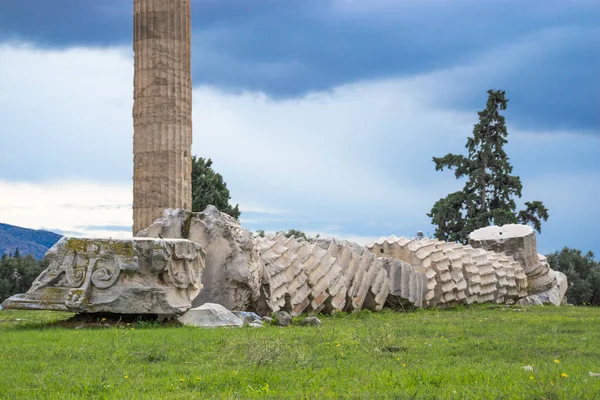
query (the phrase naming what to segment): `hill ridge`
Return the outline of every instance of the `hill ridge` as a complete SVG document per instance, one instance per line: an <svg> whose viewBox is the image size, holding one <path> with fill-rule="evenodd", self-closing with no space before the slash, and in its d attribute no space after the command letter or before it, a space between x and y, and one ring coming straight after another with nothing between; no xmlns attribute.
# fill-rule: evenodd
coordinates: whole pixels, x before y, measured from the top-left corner
<svg viewBox="0 0 600 400"><path fill-rule="evenodd" d="M0 222L0 257L4 254L13 253L18 248L22 255L30 254L37 259L43 258L46 251L58 241L63 236L56 233L45 230L39 230L21 227Z"/></svg>

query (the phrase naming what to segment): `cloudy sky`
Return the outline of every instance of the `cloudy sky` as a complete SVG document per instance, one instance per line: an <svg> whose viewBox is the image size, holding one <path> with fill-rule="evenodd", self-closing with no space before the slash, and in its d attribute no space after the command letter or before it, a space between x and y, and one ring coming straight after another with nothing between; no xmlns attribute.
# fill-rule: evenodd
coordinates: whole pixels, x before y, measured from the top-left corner
<svg viewBox="0 0 600 400"><path fill-rule="evenodd" d="M463 186L451 172L435 172L431 157L462 151L490 89L505 89L510 100L506 115L509 132L508 155L524 186L522 202L541 199L551 211L537 243L541 253L569 246L600 253L600 3L596 0L461 0L451 1L433 0L193 0L194 155L213 158L213 167L225 177L234 203L239 203L245 228L271 231L292 228L362 241L393 234L413 237L418 229L430 235L434 231L426 214L437 199ZM129 236L132 222L132 5L130 0L5 0L0 2L0 222L76 235Z"/></svg>

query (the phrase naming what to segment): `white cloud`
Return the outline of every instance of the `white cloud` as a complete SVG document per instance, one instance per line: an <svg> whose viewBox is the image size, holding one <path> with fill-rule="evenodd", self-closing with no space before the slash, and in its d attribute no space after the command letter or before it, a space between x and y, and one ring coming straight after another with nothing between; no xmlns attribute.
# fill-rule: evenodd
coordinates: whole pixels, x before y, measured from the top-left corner
<svg viewBox="0 0 600 400"><path fill-rule="evenodd" d="M248 228L274 230L295 228L314 233L327 232L363 243L390 234L413 236L417 230L432 231L426 214L436 199L461 186L450 172L435 172L430 157L464 150L464 142L477 118L475 111L467 113L433 104L437 93L446 93L464 81L466 71L482 71L476 62L463 68L409 78L362 82L340 86L329 92L313 93L299 99L275 101L260 93L229 94L207 86L194 89L194 154L214 159L213 167L225 177L234 203L240 203L243 221ZM131 222L132 128L132 52L123 48L51 50L20 44L0 44L0 127L0 221L28 227L44 227L93 235L128 236L124 231L80 229L84 226L129 226ZM569 170L573 168L564 158L552 156L558 150L573 157L598 145L598 139L588 136L587 141L572 143L570 135L543 135L544 141L533 143L534 133L510 128L511 157L516 173L523 176L526 184L538 182L531 191L548 197L559 183L551 173L539 172L539 166ZM551 216L577 227L580 221L569 221L571 199L552 198ZM590 171L576 171L556 179L577 179ZM583 188L569 185L572 196L589 195ZM578 212L595 206L587 202L579 204ZM588 227L589 234L598 236L598 227Z"/></svg>
<svg viewBox="0 0 600 400"><path fill-rule="evenodd" d="M103 184L87 182L59 182L35 183L0 181L0 222L35 229L44 229L66 231L69 235L100 237L131 237L131 232L109 229L101 229L105 226L127 226L132 224L131 207L131 188L125 185Z"/></svg>
<svg viewBox="0 0 600 400"><path fill-rule="evenodd" d="M124 181L131 177L132 171L132 64L130 51L122 48L91 49L77 48L62 50L46 50L22 43L0 45L0 110L0 178L29 180L50 179Z"/></svg>

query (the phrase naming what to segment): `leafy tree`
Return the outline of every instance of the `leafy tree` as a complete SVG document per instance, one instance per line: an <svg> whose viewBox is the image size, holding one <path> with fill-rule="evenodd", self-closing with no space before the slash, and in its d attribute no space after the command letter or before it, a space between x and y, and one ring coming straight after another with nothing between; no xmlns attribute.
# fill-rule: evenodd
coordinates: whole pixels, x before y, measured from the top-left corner
<svg viewBox="0 0 600 400"><path fill-rule="evenodd" d="M580 305L588 304L600 306L600 264L594 258L594 254L590 251L584 254L579 250L566 247L560 251L547 255L548 262L552 269L563 272L567 277L569 285L566 295L570 303Z"/></svg>
<svg viewBox="0 0 600 400"><path fill-rule="evenodd" d="M192 156L192 211L203 211L208 205L212 205L216 207L221 211L239 220L240 212L239 205L232 206L229 202L231 198L226 184L220 174L215 172L212 168L212 159L205 160L203 157Z"/></svg>
<svg viewBox="0 0 600 400"><path fill-rule="evenodd" d="M288 231L283 233L285 237L287 237L288 238L293 236L297 238L302 238L306 240L309 240L309 238L306 234L305 232L295 229L289 229Z"/></svg>
<svg viewBox="0 0 600 400"><path fill-rule="evenodd" d="M453 169L457 179L466 177L467 181L461 191L454 192L436 202L428 215L436 227L434 236L441 240L467 242L468 234L477 229L491 225L502 225L512 223L532 224L537 231L541 233L541 222L548 220L548 211L541 201L525 202L526 209L517 212L514 197L521 198L522 186L519 176L511 175L513 169L503 148L507 141L507 131L504 117L499 112L506 109L508 101L505 97L505 91L497 90L489 90L486 108L478 113L480 122L474 126L473 135L467 139L466 147L468 151L467 156L452 154L439 158L433 157L436 170Z"/></svg>

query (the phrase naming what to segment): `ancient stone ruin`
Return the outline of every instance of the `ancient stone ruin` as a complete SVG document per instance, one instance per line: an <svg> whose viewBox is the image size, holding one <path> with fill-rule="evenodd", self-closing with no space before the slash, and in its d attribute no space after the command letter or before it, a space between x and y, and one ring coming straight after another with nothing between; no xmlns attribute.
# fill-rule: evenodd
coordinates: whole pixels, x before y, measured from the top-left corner
<svg viewBox="0 0 600 400"><path fill-rule="evenodd" d="M530 226L510 224L501 227L493 226L479 229L471 233L468 245L464 246L435 239L412 239L391 237L380 240L367 246L371 251L384 257L390 257L407 262L427 276L427 292L424 300L426 304L434 306L491 302L511 304L517 302L531 304L551 303L560 306L567 288L565 275L551 270L544 256L537 254L535 233Z"/></svg>
<svg viewBox="0 0 600 400"><path fill-rule="evenodd" d="M278 236L255 237L234 219L211 206L201 213L191 212L191 195L192 91L190 62L191 44L190 0L134 0L134 196L133 207L134 231L139 237L128 240L64 238L48 251L49 267L38 277L29 291L9 298L2 305L6 308L42 309L91 313L148 314L176 316L194 308L182 321L221 315L219 304L229 310L254 311L262 315L286 310L292 314L381 309L386 306L445 307L454 305L491 302L503 304L563 304L567 287L566 275L550 270L545 257L537 254L535 233L530 227L519 225L483 228L472 233L467 246L420 237L416 239L388 237L366 246L335 239L307 241L299 238Z"/></svg>
<svg viewBox="0 0 600 400"><path fill-rule="evenodd" d="M545 303L557 305L566 303L565 293L568 287L567 277L564 273L550 269L546 257L537 253L537 248L535 231L531 227L524 225L506 225L501 227L493 226L480 229L471 233L469 242L471 246L505 254L518 261L527 277L527 291L530 295L524 298L520 299L519 303L540 305Z"/></svg>
<svg viewBox="0 0 600 400"><path fill-rule="evenodd" d="M206 252L206 267L203 277L204 288L193 305L209 302L221 304L231 310L251 310L263 315L281 310L290 311L293 316L304 312L331 312L367 308L378 311L386 304L389 294L421 307L424 291L425 275L400 260L379 258L365 247L350 242L335 240L307 241L295 238L286 238L282 235L271 237L255 237L248 231L240 226L237 220L209 206L202 214L179 210L167 210L163 216L147 229L139 233L139 236L185 238L201 244Z"/></svg>
<svg viewBox="0 0 600 400"><path fill-rule="evenodd" d="M130 240L64 238L49 251L50 266L38 278L28 293L11 297L3 304L7 308L50 309L92 313L103 313L179 315L191 308L208 303L220 304L230 310L252 311L264 315L283 310L293 315L304 313L333 313L338 311L379 310L386 306L409 305L416 307L446 307L454 305L492 302L503 304L562 304L567 286L564 274L550 270L544 257L537 254L534 231L527 226L515 225L481 228L471 235L470 246L430 239L385 238L366 246L336 239L312 240L282 236L254 236L231 217L210 206L203 212L198 213L182 210L168 210L149 227Z"/></svg>
<svg viewBox="0 0 600 400"><path fill-rule="evenodd" d="M171 315L183 313L189 309L202 288L201 279L205 264L205 254L200 245L191 241L179 239L146 239L124 240L102 239L84 239L64 237L45 254L50 264L36 279L27 293L14 296L3 302L5 308L40 309L89 313L106 312L110 313Z"/></svg>
<svg viewBox="0 0 600 400"><path fill-rule="evenodd" d="M206 252L206 268L203 280L205 287L194 304L218 303L235 310L254 310L262 314L283 310L295 315L305 312L319 312L352 311L362 309L380 310L387 304L407 303L420 307L492 302L510 304L518 302L533 304L546 303L561 304L566 290L566 276L549 269L544 257L536 254L535 233L529 226L517 225L483 228L472 233L470 245L465 246L431 239L386 238L366 246L336 239L308 241L292 237L276 236L254 237L234 219L211 206L201 213L169 209L147 229L141 232L139 236L185 238L201 244ZM505 236L498 240L490 233L498 231Z"/></svg>

